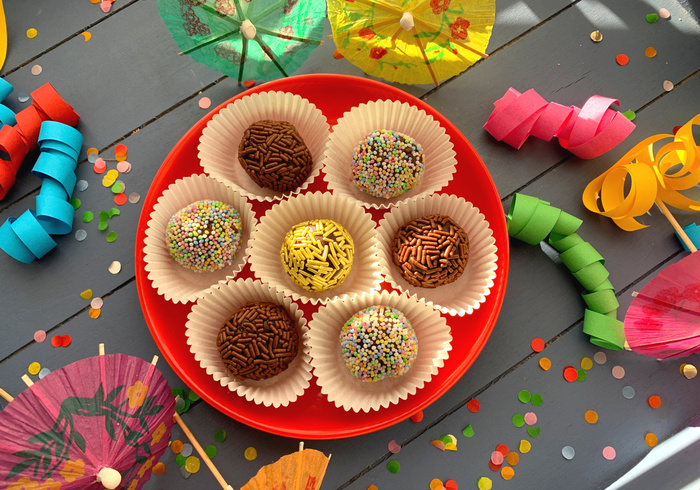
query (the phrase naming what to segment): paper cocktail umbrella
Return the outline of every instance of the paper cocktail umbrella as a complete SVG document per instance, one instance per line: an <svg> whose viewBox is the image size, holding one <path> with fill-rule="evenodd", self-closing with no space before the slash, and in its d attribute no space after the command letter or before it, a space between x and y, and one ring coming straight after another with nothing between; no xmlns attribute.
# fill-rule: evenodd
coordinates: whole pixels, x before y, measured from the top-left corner
<svg viewBox="0 0 700 490"><path fill-rule="evenodd" d="M195 60L238 80L256 79L267 81L283 76L288 76L298 70L314 49L322 42L327 7L322 0L157 0L159 12L172 36L180 49Z"/></svg>
<svg viewBox="0 0 700 490"><path fill-rule="evenodd" d="M300 443L300 451L284 456L274 463L263 467L257 473L241 490L318 490L321 485L330 457L326 457L322 452L311 449L303 449L303 443Z"/></svg>
<svg viewBox="0 0 700 490"><path fill-rule="evenodd" d="M490 37L495 15L495 1L488 0L328 0L328 13L337 49L352 63L371 75L395 82L420 84L433 83L437 85L442 81L458 74L484 56Z"/></svg>
<svg viewBox="0 0 700 490"><path fill-rule="evenodd" d="M154 364L123 354L111 354L84 359L52 372L15 398L0 414L0 488L93 489L114 488L139 490L152 475L151 468L167 448L173 421L175 401L166 380Z"/></svg>
<svg viewBox="0 0 700 490"><path fill-rule="evenodd" d="M627 312L624 322L625 333L629 347L637 353L661 359L686 356L700 351L700 253L693 253L674 264L665 268L646 286L636 295Z"/></svg>

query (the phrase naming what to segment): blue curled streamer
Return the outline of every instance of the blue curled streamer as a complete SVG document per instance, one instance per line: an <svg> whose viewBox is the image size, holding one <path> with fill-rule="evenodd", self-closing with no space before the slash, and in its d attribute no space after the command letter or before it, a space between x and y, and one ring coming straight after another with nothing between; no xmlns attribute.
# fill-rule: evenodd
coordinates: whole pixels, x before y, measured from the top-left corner
<svg viewBox="0 0 700 490"><path fill-rule="evenodd" d="M74 210L69 201L77 182L75 171L83 137L79 131L63 123L52 121L44 121L41 127L38 142L41 152L31 172L42 180L42 186L36 198L36 210L27 210L18 218L9 218L0 228L0 248L17 260L23 263L30 263L36 258L41 258L57 245L50 235L64 235L71 232L73 224ZM3 88L0 84L0 96Z"/></svg>
<svg viewBox="0 0 700 490"><path fill-rule="evenodd" d="M0 127L4 125L16 125L16 119L14 111L13 111L4 105L0 104ZM3 79L0 79L0 102L4 101L10 94L14 89L14 88L10 83Z"/></svg>

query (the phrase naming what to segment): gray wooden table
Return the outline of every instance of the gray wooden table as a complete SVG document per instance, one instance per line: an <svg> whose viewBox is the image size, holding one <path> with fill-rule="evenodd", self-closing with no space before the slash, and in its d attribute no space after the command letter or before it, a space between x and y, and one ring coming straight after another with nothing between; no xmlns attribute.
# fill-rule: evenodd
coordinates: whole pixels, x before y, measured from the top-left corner
<svg viewBox="0 0 700 490"><path fill-rule="evenodd" d="M17 395L25 387L20 378L34 360L52 370L95 353L99 342L105 342L108 352L122 352L147 359L158 352L142 313L135 280L134 257L137 222L151 182L171 148L206 112L197 106L202 95L211 98L214 107L245 90L236 82L181 55L157 13L156 0L117 0L107 15L87 0L5 0L10 50L1 75L16 88L5 103L16 112L28 106L17 98L49 81L82 117L78 128L86 138L76 176L90 185L76 195L83 202L73 229L85 228L88 238L78 242L73 233L57 238L58 247L32 264L22 264L0 252L0 387ZM631 292L640 289L657 271L685 255L667 222L656 207L644 220L650 227L630 233L619 230L610 220L587 212L580 199L584 187L644 137L673 130L700 112L700 9L697 2L649 0L599 2L591 0L499 0L487 58L439 87L396 85L426 102L455 124L477 150L495 182L505 211L515 191L537 196L584 220L579 233L604 256L621 305L620 319L631 302ZM700 413L699 379L688 380L678 373L681 362L700 364L700 355L662 362L630 352L606 351L607 363L594 365L584 382L566 383L561 370L599 352L582 332L583 304L578 286L567 271L538 248L511 239L507 292L495 329L477 361L449 391L425 409L422 422L406 420L379 431L347 439L307 440L305 445L333 454L322 488L428 489L431 479L455 480L461 488L475 488L481 476L492 478L494 488L606 488L650 451L643 438L652 431L661 442L690 424ZM593 94L621 99L620 109L636 111L635 132L615 149L593 160L580 160L554 143L530 139L520 151L495 141L482 127L497 100L511 86L521 91L533 88L549 101L580 106ZM298 440L265 433L232 420L200 400L182 416L204 445L212 443L214 431L222 427L228 434L214 461L232 486L239 489L262 466L296 449ZM121 214L109 222L119 236L109 244L95 223L82 224L81 212L113 208L112 197L85 158L89 146L110 157L118 143L126 144L133 171L122 176L128 191L141 194L142 202L120 206ZM32 153L20 170L14 187L0 204L0 223L34 207L40 181L29 172L38 154ZM152 477L145 488L217 488L215 480L205 468L185 480L169 450L163 457L166 473ZM332 41L318 48L297 74L340 73L366 77L360 69L334 56ZM532 451L521 455L510 482L488 468L489 457L499 443L516 451L522 439L531 442ZM697 464L666 475L663 488L677 489L700 476ZM541 433L536 439L510 421L514 413L536 412ZM73 337L70 347L58 348L32 340L35 330ZM88 288L105 300L100 317L93 320L80 293ZM446 433L457 436L458 451L440 451L430 443ZM544 396L541 407L524 406L516 395L523 389ZM167 363L158 364L173 387L186 387ZM650 25L644 17L665 6L672 17ZM546 350L536 355L529 345L535 336L546 340ZM646 400L653 393L663 398L662 407L652 411ZM697 220L697 214L675 213L683 226ZM390 459L401 462L402 470L394 475L385 468ZM615 447L616 459L609 461L601 456L604 446ZM583 420L587 409L600 414L595 426ZM255 446L259 456L252 462L244 458L245 448ZM614 60L617 53L629 54L630 64L620 67ZM552 369L544 372L538 364L543 355L552 360ZM479 413L470 412L466 403L475 398L482 404ZM572 446L576 453L571 461L561 456L563 446ZM615 364L627 371L621 381L610 374ZM632 386L637 394L630 400L621 395L623 386ZM588 35L599 29L604 41L593 44ZM403 447L398 454L389 453L388 444L392 440ZM121 273L107 272L112 261L122 262ZM470 423L476 435L468 439L461 432ZM650 60L643 52L650 45L659 53ZM666 93L663 80L672 81L676 88ZM39 34L30 40L25 32L33 26ZM44 68L40 75L31 75L34 64ZM172 438L184 437L176 426Z"/></svg>

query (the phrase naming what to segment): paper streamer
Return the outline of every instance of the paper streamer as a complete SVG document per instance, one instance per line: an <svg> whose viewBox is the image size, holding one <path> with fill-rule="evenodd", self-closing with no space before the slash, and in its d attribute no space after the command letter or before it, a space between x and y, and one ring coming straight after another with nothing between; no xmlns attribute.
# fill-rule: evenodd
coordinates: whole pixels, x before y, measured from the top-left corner
<svg viewBox="0 0 700 490"><path fill-rule="evenodd" d="M613 286L608 278L609 273L604 266L605 260L593 247L590 243L584 241L576 232L582 223L581 220L552 206L547 202L534 197L515 193L507 217L509 235L533 246L548 238L548 243L558 251L561 260L586 291L582 296L587 307L584 314L583 331L590 336L590 342L601 347L616 350L622 350L625 342L623 322L617 320L617 310L619 306Z"/></svg>
<svg viewBox="0 0 700 490"><path fill-rule="evenodd" d="M69 202L77 181L75 173L79 152L83 142L83 135L74 128L59 122L45 121L41 125L37 139L41 152L31 172L42 180L41 189L36 198L36 210L27 210L18 218L9 218L0 228L0 248L17 260L24 263L30 263L36 258L41 258L57 245L50 235L63 235L71 232L73 223L74 209Z"/></svg>
<svg viewBox="0 0 700 490"><path fill-rule="evenodd" d="M14 125L4 124L0 130L0 150L9 156L9 160L0 159L0 200L2 200L15 182L16 175L28 152L33 150L37 147L40 129L43 122L49 120L59 122L69 126L75 126L80 117L58 94L51 84L47 83L30 94L33 98L32 105L21 111L15 115L16 122ZM0 86L0 94L7 90L7 86L12 90L12 86L9 84Z"/></svg>
<svg viewBox="0 0 700 490"><path fill-rule="evenodd" d="M581 158L590 159L601 155L621 143L634 129L635 125L622 114L608 108L612 104L619 104L618 100L596 95L589 98L581 108L574 106L567 107L554 102L549 103L533 89L521 93L511 87L502 98L493 103L495 107L483 128L497 139L519 149L530 135L548 141L557 136L561 146Z"/></svg>
<svg viewBox="0 0 700 490"><path fill-rule="evenodd" d="M632 231L647 227L635 218L647 213L657 199L670 206L687 211L700 211L700 203L685 196L681 192L692 188L700 182L700 148L695 141L693 133L693 125L700 125L700 113L679 129L675 136L670 134L658 134L645 139L635 146L607 171L589 183L583 194L583 202L587 209L593 212L610 218L623 230ZM666 139L673 139L654 152L654 144Z"/></svg>
<svg viewBox="0 0 700 490"><path fill-rule="evenodd" d="M686 234L690 240L695 246L696 248L700 249L700 227L695 223L689 223L691 224L681 227ZM689 248L681 238L677 232L676 235L681 242L683 247L686 252L690 252Z"/></svg>
<svg viewBox="0 0 700 490"><path fill-rule="evenodd" d="M3 4L2 5L2 0L0 0L0 69L2 69L6 58L7 48L8 47L7 36L6 22ZM1 100L5 98L0 98Z"/></svg>

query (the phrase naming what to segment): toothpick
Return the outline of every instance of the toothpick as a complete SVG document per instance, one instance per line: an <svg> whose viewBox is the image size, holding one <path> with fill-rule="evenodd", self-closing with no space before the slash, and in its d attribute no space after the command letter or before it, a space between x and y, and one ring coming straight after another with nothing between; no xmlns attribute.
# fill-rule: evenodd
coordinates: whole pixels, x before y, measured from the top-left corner
<svg viewBox="0 0 700 490"><path fill-rule="evenodd" d="M159 359L160 358L156 355L154 355L152 359L151 363L154 367L156 365Z"/></svg>
<svg viewBox="0 0 700 490"><path fill-rule="evenodd" d="M28 387L29 387L33 386L34 382L30 379L28 375L24 374L21 378L25 383Z"/></svg>
<svg viewBox="0 0 700 490"><path fill-rule="evenodd" d="M98 347L99 354L100 356L105 355L105 350L104 343L100 343Z"/></svg>
<svg viewBox="0 0 700 490"><path fill-rule="evenodd" d="M0 396L8 402L12 402L14 399L13 397L4 390L1 387L0 389Z"/></svg>
<svg viewBox="0 0 700 490"><path fill-rule="evenodd" d="M662 201L657 199L656 202L657 205L664 215L668 220L681 239L690 251L691 252L697 252L697 248L693 243Z"/></svg>

